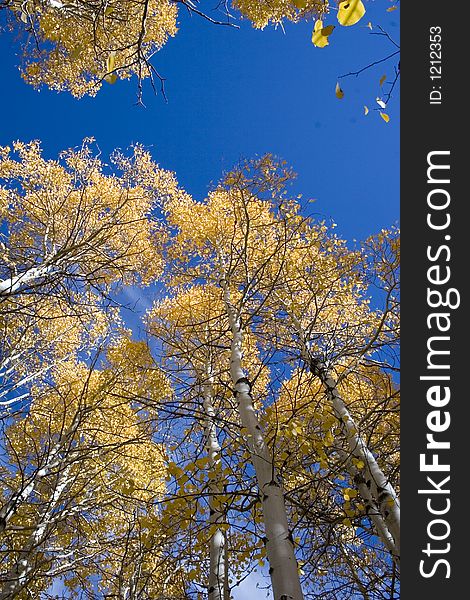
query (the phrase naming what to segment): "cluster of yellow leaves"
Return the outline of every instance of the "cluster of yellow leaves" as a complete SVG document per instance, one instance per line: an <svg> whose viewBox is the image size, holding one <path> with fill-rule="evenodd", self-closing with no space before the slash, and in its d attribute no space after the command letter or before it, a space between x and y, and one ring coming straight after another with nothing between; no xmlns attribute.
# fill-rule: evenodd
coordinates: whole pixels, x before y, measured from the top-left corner
<svg viewBox="0 0 470 600"><path fill-rule="evenodd" d="M98 308L97 299L93 293L86 294L86 303L82 302L84 298L71 293L72 306L61 297L44 298L35 294L29 295L27 299L7 299L2 302L0 314L0 326L2 333L2 342L4 353L9 349L12 355L19 352L23 354L24 362L21 366L28 372L34 363L38 368L47 361L46 357L53 357L58 361L74 355L86 346L89 350L105 339L109 331L109 318L119 323L119 317L114 309L107 315ZM76 297L77 303L74 307L72 302ZM30 354L29 360L25 359L25 354Z"/></svg>
<svg viewBox="0 0 470 600"><path fill-rule="evenodd" d="M137 574L139 560L152 567L156 577L146 583L161 591L161 581L155 570L168 571L161 564L161 528L158 548L143 557L141 532L151 520L154 537L160 525L156 501L160 500L165 490L164 478L166 473L163 447L152 440L155 426L135 405L143 392L142 382L135 379L136 369L146 369L150 371L145 379L147 389L145 396L156 401L169 390L163 374L155 376L148 364L148 357L141 344L125 338L113 346L106 368L98 369L77 361L67 360L57 364L48 385L33 386L31 404L26 418L18 417L8 428L8 451L11 461L16 467L5 473L6 489L20 490L29 477L35 478L34 491L17 506L8 526L4 543L9 549L8 562L14 564L16 555L25 549L42 555L28 557L41 567L33 585L47 585L48 579L42 576L47 568L54 568L57 554L83 556L66 580L67 587L77 590L94 583L86 579L110 568L110 572L103 585L113 587L113 579L120 568L131 576L134 569ZM40 550L28 548L31 533L42 528L45 538L39 538Z"/></svg>
<svg viewBox="0 0 470 600"><path fill-rule="evenodd" d="M77 460L77 466L85 478L99 480L104 483L103 494L111 490L142 499L158 495L163 492L163 457L161 448L149 439L149 433L145 424L140 422L135 410L131 407L132 391L140 392L139 388L132 390L129 382L130 374L114 369L92 370L84 363L65 361L55 367L55 386L51 388L42 386L33 391L33 398L28 417L24 423L20 421L11 430L19 429L23 434L17 438L15 452L19 455L25 454L27 448L21 449L21 444L28 444L35 440L41 445L40 436L55 438L68 432L74 437L79 439L85 456L88 448L96 448L97 452L90 452L89 457L83 461ZM159 389L152 390L147 395L159 396ZM77 450L77 457L80 458L80 445ZM147 385L154 383L150 379Z"/></svg>
<svg viewBox="0 0 470 600"><path fill-rule="evenodd" d="M327 469L329 465L329 449L333 446L335 439L335 428L337 421L333 414L332 407L325 402L321 384L307 372L297 369L288 380L283 382L277 399L274 405L268 409L266 417L269 427L279 428L279 450L275 455L277 465L281 472L285 473L287 489L295 488L306 474L300 474L293 469L295 462L303 463L302 456L307 456L312 467L316 464L321 469Z"/></svg>
<svg viewBox="0 0 470 600"><path fill-rule="evenodd" d="M203 203L184 198L168 204L167 208L170 225L178 228L177 238L173 242L173 251L175 255L189 257L198 255L204 258L212 257L216 247L222 257L229 255L231 245L237 245L246 244L246 250L254 255L264 250L271 240L267 239L265 233L269 232L268 225L272 223L272 216L268 203L253 197L245 199L238 189L225 190L221 188L209 194L207 201ZM251 231L247 232L244 225L249 218Z"/></svg>
<svg viewBox="0 0 470 600"><path fill-rule="evenodd" d="M174 294L156 303L147 315L147 328L150 333L165 343L168 353L182 365L189 366L203 382L207 376L208 365L216 376L213 385L214 397L223 398L231 394L231 381L229 372L230 358L230 344L229 327L224 304L222 288L208 283L207 285L194 285L188 288L175 289ZM269 381L269 369L261 363L255 337L248 330L243 340L244 369L257 378L254 385L257 396L265 394ZM235 299L240 296L239 292L234 292ZM215 343L218 350L210 350Z"/></svg>
<svg viewBox="0 0 470 600"><path fill-rule="evenodd" d="M129 331L118 338L116 342L111 345L107 353L108 358L112 365L122 373L122 384L129 392L129 397L133 395L137 398L152 399L156 402L171 396L171 387L168 379L157 365L150 352L148 345L143 341L136 341L131 339Z"/></svg>
<svg viewBox="0 0 470 600"><path fill-rule="evenodd" d="M131 182L132 173L124 173L120 176L104 174L102 162L93 153L86 140L81 149L64 152L59 161L44 159L38 142L13 144L18 158L7 148L3 148L0 161L0 180L7 182L2 191L2 204L8 206L8 216L5 215L9 234L10 261L23 261L25 267L51 263L68 266L77 264L98 284L111 282L118 279L131 285L138 277L144 284L154 280L162 271L162 260L155 241L161 227L150 218L156 198L146 185L136 185ZM137 148L133 160L133 170L139 172L140 162L148 172L148 154ZM162 173L161 181L155 180L155 186L164 185L173 176ZM15 256L15 248L21 248L24 255Z"/></svg>
<svg viewBox="0 0 470 600"><path fill-rule="evenodd" d="M282 472L288 490L294 490L300 485L315 488L319 472L336 473L336 487L334 483L335 477L329 475L329 485L334 496L343 502L344 517L350 526L352 517L365 515L365 507L358 495L356 487L344 465L342 458L335 455L335 448L343 448L343 452L349 453L342 437L342 425L334 415L333 407L327 399L320 381L309 372L297 369L282 385L276 403L268 409L266 417L269 428L276 437L277 450L275 454L278 470ZM399 466L399 395L389 375L377 368L358 368L339 383L338 390L347 403L350 414L356 423L361 423L361 435L367 438L369 447L377 452L384 472L393 473ZM351 462L359 472L366 466L363 460L352 457ZM350 480L350 487L344 487L344 480Z"/></svg>
<svg viewBox="0 0 470 600"><path fill-rule="evenodd" d="M277 26L285 20L296 22L314 15L323 15L329 12L329 2L325 2L321 0L234 0L233 4L244 16L250 20L255 28L260 29L264 29L270 22Z"/></svg>
<svg viewBox="0 0 470 600"><path fill-rule="evenodd" d="M345 26L351 26L357 23L365 14L365 8L361 0L344 0L339 3L337 11L337 19L340 25ZM312 42L316 47L323 48L329 44L328 38L332 33L335 27L334 25L324 25L324 21L320 12L320 17L315 21L314 28L312 35Z"/></svg>
<svg viewBox="0 0 470 600"><path fill-rule="evenodd" d="M37 88L42 84L59 91L68 90L75 96L95 95L104 81L114 83L118 77L124 79L136 73L141 79L153 75L148 59L165 44L168 38L176 34L177 5L169 0L110 0L97 3L90 1L82 2L78 5L56 2L25 2L19 7L13 3L12 8L19 14L27 14L26 29L34 27L39 45L39 50L26 46L26 66L22 77Z"/></svg>

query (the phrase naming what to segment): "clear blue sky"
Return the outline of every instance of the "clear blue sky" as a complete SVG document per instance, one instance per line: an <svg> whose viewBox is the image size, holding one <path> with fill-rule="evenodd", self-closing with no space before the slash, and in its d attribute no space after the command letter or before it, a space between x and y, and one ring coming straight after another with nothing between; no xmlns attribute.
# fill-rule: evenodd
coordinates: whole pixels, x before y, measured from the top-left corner
<svg viewBox="0 0 470 600"><path fill-rule="evenodd" d="M361 24L350 28L337 27L327 48L318 50L310 42L312 23L286 26L285 32L271 27L261 31L254 30L247 22L238 30L215 26L194 16L190 18L181 11L180 31L154 59L154 64L166 78L167 104L147 87L144 98L147 108L135 107L136 91L135 81L106 84L96 98L73 99L68 95L43 90L39 93L22 82L15 66L19 62L8 34L0 35L0 51L2 56L0 145L16 139L41 139L47 155L52 156L63 148L78 145L84 136L94 136L105 155L115 147L125 148L135 141L151 147L153 156L163 167L176 171L180 183L199 200L203 198L211 182L215 181L240 158L271 151L287 160L299 174L295 191L318 200L310 209L337 221L339 233L348 239L361 238L398 220L399 194L399 110L398 90L387 111L392 119L386 125L375 111L364 117L363 104L376 109L375 97L381 93L378 81L382 75L393 76L393 60L378 66L357 78L342 79L345 99L338 100L334 93L337 76L357 69L392 52L394 47L382 37L371 35L366 22L380 23L396 39L399 33L399 11L386 13L387 0L367 1L367 13Z"/></svg>
<svg viewBox="0 0 470 600"><path fill-rule="evenodd" d="M96 98L73 99L68 95L41 90L40 94L22 82L16 67L20 57L14 56L13 36L3 33L0 37L0 52L2 57L0 106L1 110L0 145L17 140L41 139L47 155L51 157L64 148L79 145L84 136L94 136L105 155L116 147L126 148L135 141L152 148L152 154L162 167L175 171L182 186L199 200L204 197L210 184L241 158L271 152L283 157L300 174L294 191L318 199L308 207L326 217L332 217L338 225L338 233L348 239L360 239L397 221L399 216L399 89L387 112L392 120L387 124L374 112L376 96L381 94L379 79L385 74L392 79L394 60L384 63L356 78L342 79L345 98L338 101L334 93L337 76L360 68L391 53L394 47L382 37L371 35L366 25L369 20L382 25L395 40L399 34L399 11L387 13L388 0L366 2L367 14L361 24L347 29L337 27L327 48L318 50L310 43L312 23L285 26L285 30L269 28L262 32L252 29L247 22L238 30L215 26L196 17L190 18L181 11L181 30L154 59L155 66L166 78L167 104L146 86L146 108L136 107L136 81L105 85ZM236 592L239 600L253 597L258 577L253 576ZM372 110L366 118L363 113L364 103Z"/></svg>

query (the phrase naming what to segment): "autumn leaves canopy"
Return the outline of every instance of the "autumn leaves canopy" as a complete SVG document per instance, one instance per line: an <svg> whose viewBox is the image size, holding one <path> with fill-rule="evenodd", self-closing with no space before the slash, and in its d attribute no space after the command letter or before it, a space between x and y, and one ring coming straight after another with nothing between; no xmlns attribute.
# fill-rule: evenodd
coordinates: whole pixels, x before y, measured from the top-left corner
<svg viewBox="0 0 470 600"><path fill-rule="evenodd" d="M104 159L91 138L53 159L45 158L39 141L0 148L0 469L0 599L57 598L57 585L67 596L127 600L199 598L202 593L210 600L229 600L240 583L253 571L269 577L274 599L314 597L374 600L395 597L400 559L398 371L399 301L399 236L391 227L352 247L337 236L327 221L313 218L310 204L291 194L292 169L271 154L242 162L222 177L203 200L195 199L179 186L176 175L161 168L140 144ZM143 79L162 79L151 59L176 32L179 8L220 24L191 0L125 0L65 2L61 0L13 1L2 3L12 28L24 35L23 78L33 86L94 96L102 84L136 76L140 101ZM364 4L358 0L330 3L318 0L235 0L232 7L257 28L312 19L314 46L326 48L336 26L356 25L365 14ZM233 24L227 4L219 5L223 22Z"/></svg>
<svg viewBox="0 0 470 600"><path fill-rule="evenodd" d="M204 202L196 201L179 187L174 175L161 169L139 145L127 156L117 152L106 167L88 139L79 149L66 151L56 160L45 160L38 142L2 149L1 165L2 251L0 309L2 344L3 478L6 484L0 512L5 551L2 555L2 598L21 597L25 590L45 593L57 578L77 594L94 589L123 598L189 594L206 587L210 598L229 598L230 590L251 570L269 563L275 598L329 588L339 598L349 598L360 586L386 593L394 579L399 559L398 452L398 392L393 379L398 331L398 240L395 230L383 231L353 251L324 224L306 216L301 200L287 194L293 173L271 155L247 162L226 175ZM125 300L124 290L151 285L146 294L153 304L144 317L145 341L134 341L124 326L118 309ZM384 574L378 587L374 573L379 567ZM377 300L373 309L369 297L373 286Z"/></svg>
<svg viewBox="0 0 470 600"><path fill-rule="evenodd" d="M220 3L215 11L190 0L138 0L134 2L123 0L67 2L60 0L29 0L25 2L14 0L5 4L11 12L10 24L21 35L23 56L22 75L27 82L38 88L43 85L58 91L67 90L77 97L96 94L104 81L110 83L136 76L141 85L142 80L148 78L154 83L162 79L155 65L154 56L178 31L177 17L179 9L187 10L216 24L237 26L238 18L246 18L257 28L262 29L269 24L279 25L286 21L296 22L313 19L315 22L312 41L316 47L325 47L334 28L332 15L337 14L336 22L343 26L355 25L365 13L364 4L359 0L342 1L337 4L321 0L233 0L233 14L228 3Z"/></svg>

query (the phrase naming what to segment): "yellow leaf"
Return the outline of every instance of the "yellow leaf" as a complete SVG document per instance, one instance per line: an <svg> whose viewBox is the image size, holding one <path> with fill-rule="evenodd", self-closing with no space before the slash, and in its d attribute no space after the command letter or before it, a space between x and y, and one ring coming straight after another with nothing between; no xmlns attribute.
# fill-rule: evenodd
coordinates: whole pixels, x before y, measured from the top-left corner
<svg viewBox="0 0 470 600"><path fill-rule="evenodd" d="M321 34L326 37L328 37L333 31L335 27L334 25L329 25L321 29Z"/></svg>
<svg viewBox="0 0 470 600"><path fill-rule="evenodd" d="M388 8L387 11L387 12L391 12L397 10L398 6L396 5L393 6Z"/></svg>
<svg viewBox="0 0 470 600"><path fill-rule="evenodd" d="M359 469L363 469L365 465L363 461L362 460L358 460L356 463L356 467Z"/></svg>
<svg viewBox="0 0 470 600"><path fill-rule="evenodd" d="M364 6L361 0L345 0L347 1L340 2L337 17L340 24L344 26L349 26L353 25L359 21L364 15L366 11Z"/></svg>
<svg viewBox="0 0 470 600"><path fill-rule="evenodd" d="M344 97L344 93L339 84L338 82L336 85L335 92L335 94L338 99L342 99Z"/></svg>
<svg viewBox="0 0 470 600"><path fill-rule="evenodd" d="M368 115L369 111L369 109L365 104L364 106L364 115Z"/></svg>
<svg viewBox="0 0 470 600"><path fill-rule="evenodd" d="M104 79L108 82L108 83L113 84L117 81L117 75L113 73L112 74L106 75Z"/></svg>
<svg viewBox="0 0 470 600"><path fill-rule="evenodd" d="M107 59L106 66L107 71L109 72L113 71L113 70L115 66L115 56L114 52L112 52L108 55Z"/></svg>
<svg viewBox="0 0 470 600"><path fill-rule="evenodd" d="M307 1L305 0L293 0L294 4L298 9L302 9L306 7L307 3Z"/></svg>
<svg viewBox="0 0 470 600"><path fill-rule="evenodd" d="M385 122L388 123L390 119L390 118L386 113L380 112L380 115Z"/></svg>
<svg viewBox="0 0 470 600"><path fill-rule="evenodd" d="M382 86L386 79L386 75L385 74L380 78L379 85Z"/></svg>
<svg viewBox="0 0 470 600"><path fill-rule="evenodd" d="M315 23L314 28L312 35L312 42L316 47L323 48L329 44L328 37L332 32L335 26L331 25L323 27L323 21L318 19Z"/></svg>

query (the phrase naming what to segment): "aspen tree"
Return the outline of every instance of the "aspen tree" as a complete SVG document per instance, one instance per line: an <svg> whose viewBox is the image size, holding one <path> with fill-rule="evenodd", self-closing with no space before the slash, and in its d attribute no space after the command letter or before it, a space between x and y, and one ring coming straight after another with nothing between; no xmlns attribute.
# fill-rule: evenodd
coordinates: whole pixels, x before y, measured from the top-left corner
<svg viewBox="0 0 470 600"><path fill-rule="evenodd" d="M315 251L316 264L313 269L299 268L296 279L275 294L285 314L284 321L292 329L291 334L304 364L321 382L327 399L340 426L345 445L343 449L351 460L363 465L364 471L355 474L354 480L376 521L377 532L397 560L400 554L399 503L398 494L381 468L360 432L360 427L348 409L348 400L337 383L347 384L349 376L354 377L361 363L379 364L379 353L387 349L393 350L397 341L397 303L398 285L396 277L398 262L397 255L398 249L396 232L382 231L376 239L370 238L366 243L367 253L351 253L334 240L325 245L326 252ZM383 288L385 306L382 311L369 309L365 292L370 278ZM328 281L322 278L322 271L331 270L333 277ZM338 373L337 379L332 372L336 369ZM349 466L354 471L354 463Z"/></svg>
<svg viewBox="0 0 470 600"><path fill-rule="evenodd" d="M189 448L189 464L173 458L169 468L184 484L190 476L190 487L187 491L181 486L180 494L199 496L201 505L207 495L207 514L205 527L209 535L209 561L207 587L209 598L229 598L228 577L236 580L238 572L243 575L242 566L249 554L240 545L230 527L231 513L237 514L235 524L238 531L243 527L242 513L238 512L236 497L243 497L243 472L238 472L236 460L240 460L237 438L239 427L232 396L230 375L227 368L230 356L223 302L218 288L210 285L202 286L175 288L171 296L157 302L147 315L147 326L150 333L162 343L162 358L167 372L175 381L175 387L179 386L181 410L187 417L194 437L199 429L203 441L194 440L194 448ZM251 370L258 373L257 389L263 389L267 377L256 357L252 355L248 363ZM201 526L195 537L204 541L204 522ZM191 571L202 581L201 568L196 567ZM245 535L248 540L254 533L247 528ZM189 447L187 438L179 443ZM230 550L226 537L232 538ZM201 545L196 542L195 550Z"/></svg>
<svg viewBox="0 0 470 600"><path fill-rule="evenodd" d="M252 395L252 386L242 365L244 329L242 315L247 297L253 292L254 282L261 281L270 257L275 255L278 244L272 228L273 219L268 204L256 197L250 187L262 193L270 189L274 191L289 176L287 171L278 174L270 157L266 157L257 164L259 169L254 176L253 182L244 179L245 175L240 173L240 186L231 185L228 191L220 187L211 194L206 205L200 205L189 201L169 203L167 207L170 224L178 227L174 252L184 252L180 260L184 260L188 253L197 253L201 259L194 265L188 263L186 273L182 272L181 279L188 276L203 277L209 282L213 281L220 287L225 316L228 321L230 346L229 371L241 423L249 441L248 446L262 502L266 549L270 565L270 572L274 596L278 600L285 596L297 599L303 598L298 572L291 532L288 524L282 484L278 479L272 458L255 409L255 401ZM245 287L240 295L238 287L244 283ZM193 217L197 218L195 227Z"/></svg>
<svg viewBox="0 0 470 600"><path fill-rule="evenodd" d="M163 479L165 475L162 448L152 440L155 425L148 419L142 419L133 406L143 392L132 369L145 370L147 359L141 347L125 339L113 346L112 361L104 370L69 361L55 368L54 385L43 385L35 390L28 415L24 418L17 418L6 430L8 457L6 488L2 503L3 548L7 551L2 554L0 598L14 598L24 589L45 591L55 577L63 577L69 589L92 589L92 577L112 559L115 563L120 547L129 549L150 528L158 528L158 514L155 510L155 501L160 499L164 490ZM156 371L146 371L147 396L157 402L169 391L164 377ZM137 586L142 577L135 572ZM111 585L108 579L102 583L104 587ZM158 567L158 555L152 559Z"/></svg>
<svg viewBox="0 0 470 600"><path fill-rule="evenodd" d="M360 0L335 4L325 0L236 0L218 7L216 14L192 0L139 0L135 2L128 0L89 0L66 2L59 0L7 0L0 5L1 14L19 35L22 42L22 55L21 73L24 80L38 89L44 85L53 90L70 92L79 98L85 95L95 96L103 84L115 84L117 80L136 77L138 101L142 102L144 80L148 79L155 92L158 84L164 95L164 78L157 69L153 60L155 55L178 31L177 19L180 6L196 16L217 25L238 27L239 19L248 19L256 29L263 29L269 24L280 27L286 22L297 23L310 20L313 26L312 42L321 49L329 44L328 40L337 25L348 26L356 24L364 16L365 6ZM197 26L197 18L192 21ZM181 27L189 26L183 22Z"/></svg>
<svg viewBox="0 0 470 600"><path fill-rule="evenodd" d="M169 255L173 260L172 268L179 282L204 281L220 288L228 321L231 350L230 372L241 421L250 440L251 455L260 488L272 482L279 485L280 491L272 506L263 512L266 531L281 519L280 528L284 531L283 542L292 544L282 488L277 480L276 469L254 406L251 382L243 368L241 344L245 333L254 334L267 355L271 347L287 360L304 363L320 381L325 405L331 409L331 441L327 443L345 467L353 486L363 491L369 516L388 551L398 559L399 538L391 500L398 506L396 491L386 492L392 484L374 454L365 443L348 405L353 399L338 398L340 382L348 394L353 388L354 378L364 364L378 365L377 353L394 346L396 339L396 316L390 308L391 289L385 292L387 305L384 311L371 310L367 296L372 277L367 255L360 250L350 251L341 240L330 234L324 223L314 224L300 216L298 202L287 197L283 189L293 174L270 156L245 164L225 178L222 184L211 193L205 203L196 203L187 198L167 205L169 225L176 228ZM276 597L282 584L289 586L294 595L298 593L294 583L299 575L289 575L289 560L283 560L282 583L275 580L276 553L284 550L268 547L274 591ZM331 383L320 376L315 366L320 357L338 372L333 394ZM372 395L362 403L359 420L368 419L372 423L377 410L374 403L383 401ZM371 263L382 264L376 257Z"/></svg>

